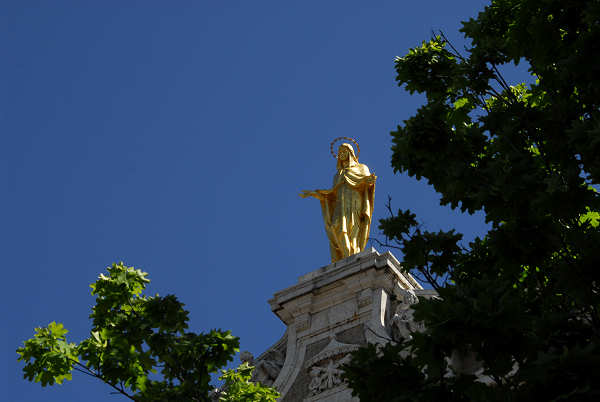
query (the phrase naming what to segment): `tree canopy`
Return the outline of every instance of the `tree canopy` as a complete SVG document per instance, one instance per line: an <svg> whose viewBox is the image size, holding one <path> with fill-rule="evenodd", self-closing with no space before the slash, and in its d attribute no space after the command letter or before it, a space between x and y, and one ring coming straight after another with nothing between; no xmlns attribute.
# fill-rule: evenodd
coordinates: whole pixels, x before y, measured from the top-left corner
<svg viewBox="0 0 600 402"><path fill-rule="evenodd" d="M25 378L45 386L71 380L74 371L95 377L112 387L114 391L132 400L141 402L158 401L249 401L274 402L279 395L275 390L251 381L252 368L245 362L237 369L224 370L221 378L225 385L212 398L211 375L233 360L233 356L239 349L239 340L228 331L216 330L198 334L187 331L188 313L174 295L160 296L146 296L142 293L148 282L147 273L120 263L108 267L108 275L101 274L97 281L91 285L92 295L96 295L96 305L92 308L90 337L77 344L66 341L67 331L62 324L54 322L43 328L37 328L34 337L24 342L24 346L17 349L19 359L26 363L23 369Z"/></svg>
<svg viewBox="0 0 600 402"><path fill-rule="evenodd" d="M356 352L345 376L361 401L558 401L593 401L600 399L600 260L599 195L596 189L600 179L600 4L598 0L494 0L475 18L464 22L461 30L471 45L459 52L441 32L394 61L399 86L426 96L426 103L392 133L393 169L427 181L441 194L441 204L469 213L482 212L491 229L465 246L461 234L451 230L434 233L424 230L412 212L402 210L380 223L380 229L404 254L404 267L432 284L440 297L416 303L414 317L427 328L409 340L377 349L374 345ZM503 67L527 62L532 82L508 84L501 74ZM450 363L458 357L473 357L477 370L464 370Z"/></svg>

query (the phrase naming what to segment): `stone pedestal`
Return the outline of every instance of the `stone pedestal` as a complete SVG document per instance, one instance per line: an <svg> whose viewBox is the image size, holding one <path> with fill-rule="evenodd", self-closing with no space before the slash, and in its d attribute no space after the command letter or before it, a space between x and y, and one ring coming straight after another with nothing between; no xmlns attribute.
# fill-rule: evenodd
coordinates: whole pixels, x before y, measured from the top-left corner
<svg viewBox="0 0 600 402"><path fill-rule="evenodd" d="M399 263L390 252L381 254L372 248L299 277L297 284L276 293L269 302L273 312L288 326L284 336L274 345L254 361L256 380L275 387L282 393L281 402L319 401L358 401L341 380L339 366L348 360L350 352L367 343L388 343L394 336L394 323L398 318L399 305L405 300L407 294L430 296L432 291L425 290L407 273L402 271Z"/></svg>

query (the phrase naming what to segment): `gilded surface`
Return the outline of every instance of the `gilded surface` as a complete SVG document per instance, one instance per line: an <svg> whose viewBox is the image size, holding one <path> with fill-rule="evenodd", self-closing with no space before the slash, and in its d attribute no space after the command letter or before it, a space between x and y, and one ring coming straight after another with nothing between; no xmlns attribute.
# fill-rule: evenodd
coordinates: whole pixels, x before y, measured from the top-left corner
<svg viewBox="0 0 600 402"><path fill-rule="evenodd" d="M334 177L332 189L326 190L303 191L300 196L304 198L312 196L320 200L325 228L329 240L332 262L339 260L362 251L365 247L368 239L372 217L376 176L370 173L369 169L366 165L359 163L352 146L344 142L338 149L337 158L337 172Z"/></svg>

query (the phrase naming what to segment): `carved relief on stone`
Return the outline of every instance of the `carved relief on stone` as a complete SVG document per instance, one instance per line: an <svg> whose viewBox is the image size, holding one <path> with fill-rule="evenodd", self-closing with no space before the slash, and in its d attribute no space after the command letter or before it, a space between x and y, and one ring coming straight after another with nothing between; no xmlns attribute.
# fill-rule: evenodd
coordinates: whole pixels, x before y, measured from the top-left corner
<svg viewBox="0 0 600 402"><path fill-rule="evenodd" d="M309 396L314 396L319 394L326 390L337 387L343 383L341 375L343 371L341 370L340 366L349 362L351 357L350 353L359 348L359 345L341 343L333 338L330 342L322 351L306 362L306 366L310 376L311 380L308 386L309 390Z"/></svg>
<svg viewBox="0 0 600 402"><path fill-rule="evenodd" d="M423 329L423 324L414 321L413 314L413 310L412 306L418 302L418 298L412 289L401 290L398 304L396 305L395 312L389 323L389 330L394 341L399 342L412 339L412 333L424 330Z"/></svg>
<svg viewBox="0 0 600 402"><path fill-rule="evenodd" d="M248 362L248 364L255 367L252 376L252 381L259 382L264 385L268 386L272 386L282 369L285 359L285 353L277 348L272 348L259 357L259 359L255 360L253 355L247 351L240 352L240 360L243 362Z"/></svg>
<svg viewBox="0 0 600 402"><path fill-rule="evenodd" d="M346 355L344 358L337 360L330 359L324 366L313 366L310 370L311 381L309 384L309 395L312 396L316 395L328 389L334 388L342 383L343 381L341 376L343 372L340 368L340 366L349 362L350 360L350 355Z"/></svg>

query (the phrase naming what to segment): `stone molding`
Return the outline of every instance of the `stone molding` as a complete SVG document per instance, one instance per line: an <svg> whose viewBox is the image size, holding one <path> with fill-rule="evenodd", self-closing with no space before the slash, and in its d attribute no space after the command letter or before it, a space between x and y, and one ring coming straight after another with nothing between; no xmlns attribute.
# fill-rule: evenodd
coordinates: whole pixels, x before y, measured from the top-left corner
<svg viewBox="0 0 600 402"><path fill-rule="evenodd" d="M380 254L372 248L321 268L300 277L297 284L276 293L269 301L272 310L286 325L290 325L300 314L314 313L318 310L330 307L331 301L322 302L322 297L316 300L317 296L330 292L334 302L341 301L351 295L354 296L357 290L384 288L390 293L397 293L402 289L409 289L424 290L410 274L403 272L400 264L390 252ZM340 292L338 287L344 287L344 291Z"/></svg>

